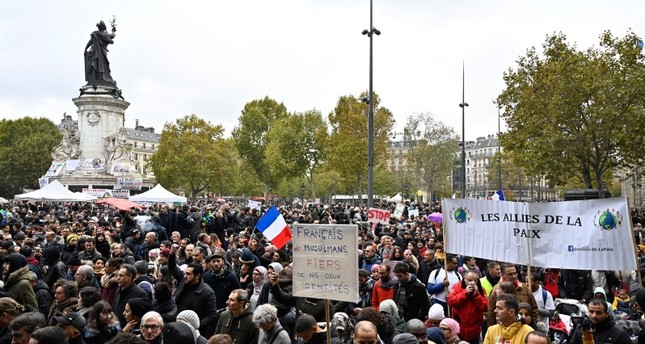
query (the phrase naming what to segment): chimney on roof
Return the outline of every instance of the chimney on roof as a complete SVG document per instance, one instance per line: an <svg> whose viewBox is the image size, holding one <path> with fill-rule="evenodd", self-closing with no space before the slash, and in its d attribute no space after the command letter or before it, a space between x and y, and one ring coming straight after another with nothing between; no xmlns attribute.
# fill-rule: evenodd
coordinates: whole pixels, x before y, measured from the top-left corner
<svg viewBox="0 0 645 344"><path fill-rule="evenodd" d="M135 129L139 127L139 119L135 119Z"/></svg>

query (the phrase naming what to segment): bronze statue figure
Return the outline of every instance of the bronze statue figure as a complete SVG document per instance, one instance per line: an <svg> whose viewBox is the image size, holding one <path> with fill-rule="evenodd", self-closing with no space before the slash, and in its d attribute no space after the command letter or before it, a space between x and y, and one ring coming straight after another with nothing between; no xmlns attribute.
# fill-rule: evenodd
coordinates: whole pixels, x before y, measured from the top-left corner
<svg viewBox="0 0 645 344"><path fill-rule="evenodd" d="M107 55L108 50L107 46L114 43L116 29L115 18L111 22L111 33L108 33L106 25L102 20L97 25L98 30L92 32L91 37L85 48L84 54L85 62L85 78L89 85L96 84L103 84L115 86L116 82L112 79L110 67Z"/></svg>

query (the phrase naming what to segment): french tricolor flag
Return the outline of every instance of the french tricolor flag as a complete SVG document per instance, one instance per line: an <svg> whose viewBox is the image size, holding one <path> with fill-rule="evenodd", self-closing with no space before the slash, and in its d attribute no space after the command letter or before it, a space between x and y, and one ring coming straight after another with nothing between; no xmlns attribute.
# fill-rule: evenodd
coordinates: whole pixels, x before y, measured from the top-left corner
<svg viewBox="0 0 645 344"><path fill-rule="evenodd" d="M503 190L500 189L487 199L492 200L504 201L505 200L505 196L504 195Z"/></svg>
<svg viewBox="0 0 645 344"><path fill-rule="evenodd" d="M292 237L291 231L280 212L279 212L275 206L271 206L267 212L260 219L257 224L256 227L271 243L279 249L286 245Z"/></svg>

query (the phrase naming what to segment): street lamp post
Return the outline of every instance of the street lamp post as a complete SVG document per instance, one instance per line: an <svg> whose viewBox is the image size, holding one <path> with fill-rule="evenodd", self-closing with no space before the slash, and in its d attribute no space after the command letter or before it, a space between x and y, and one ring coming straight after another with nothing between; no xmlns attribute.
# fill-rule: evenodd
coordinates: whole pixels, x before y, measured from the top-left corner
<svg viewBox="0 0 645 344"><path fill-rule="evenodd" d="M305 198L305 185L303 182L301 185L301 188L302 202L304 206L305 200L304 202Z"/></svg>
<svg viewBox="0 0 645 344"><path fill-rule="evenodd" d="M502 175L501 156L501 148L500 135L501 131L500 118L501 120L500 112L500 108L498 105L498 137L497 135L498 143L498 190L502 190Z"/></svg>
<svg viewBox="0 0 645 344"><path fill-rule="evenodd" d="M368 165L367 198L367 203L368 207L373 207L373 186L374 150L374 112L373 89L373 34L379 35L382 33L373 26L372 0L370 0L370 30L364 29L361 34L368 36L370 40L369 57L369 97L368 104L369 108L368 113Z"/></svg>
<svg viewBox="0 0 645 344"><path fill-rule="evenodd" d="M462 198L465 199L466 197L466 178L465 155L465 108L469 106L469 104L465 102L465 67L462 62L462 103L459 104L462 110L462 131L461 154L461 180L462 178L461 188Z"/></svg>

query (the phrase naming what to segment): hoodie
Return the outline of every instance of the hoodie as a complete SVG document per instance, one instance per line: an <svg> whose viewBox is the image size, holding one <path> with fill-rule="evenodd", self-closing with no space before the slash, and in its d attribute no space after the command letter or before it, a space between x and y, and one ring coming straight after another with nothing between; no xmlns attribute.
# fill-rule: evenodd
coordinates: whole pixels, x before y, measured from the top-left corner
<svg viewBox="0 0 645 344"><path fill-rule="evenodd" d="M529 326L524 324L520 321L517 321L507 327L501 324L494 325L488 328L483 344L495 344L510 340L510 344L523 344L525 338L529 333L533 331L533 328Z"/></svg>
<svg viewBox="0 0 645 344"><path fill-rule="evenodd" d="M602 293L602 298L607 304L608 311L609 315L609 317L613 319L614 317L614 309L612 304L607 301L607 297L604 288L600 287L596 287L594 290L594 298L598 298L596 295L600 293L601 295Z"/></svg>
<svg viewBox="0 0 645 344"><path fill-rule="evenodd" d="M27 259L23 256L17 253L12 253L7 259L9 263L8 278L4 288L10 293L17 302L25 306L31 307L31 310L38 310L38 303L34 293L30 276L30 271L27 265Z"/></svg>

